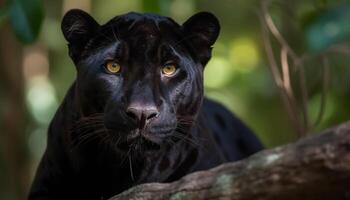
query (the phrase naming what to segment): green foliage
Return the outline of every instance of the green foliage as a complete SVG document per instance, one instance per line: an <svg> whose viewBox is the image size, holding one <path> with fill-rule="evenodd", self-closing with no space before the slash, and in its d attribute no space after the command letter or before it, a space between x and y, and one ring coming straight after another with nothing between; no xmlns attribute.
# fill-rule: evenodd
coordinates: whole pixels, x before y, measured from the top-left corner
<svg viewBox="0 0 350 200"><path fill-rule="evenodd" d="M25 43L30 43L34 41L37 37L39 33L43 18L43 13L42 2L39 0L13 0L10 9L10 20L12 27L16 34L19 40Z"/></svg>
<svg viewBox="0 0 350 200"><path fill-rule="evenodd" d="M350 17L350 4L349 3L345 4L342 4L334 8L327 10L318 10L311 14L306 26L305 37L307 46L311 51L315 52L319 52L325 50L333 45L341 42L345 42L346 40L350 39L350 25L349 21Z"/></svg>
<svg viewBox="0 0 350 200"><path fill-rule="evenodd" d="M42 0L11 0L6 3L4 7L0 9L0 26L4 20L8 18L13 29L15 34L20 41L26 44L34 42L37 38L39 34L44 15L42 4Z"/></svg>

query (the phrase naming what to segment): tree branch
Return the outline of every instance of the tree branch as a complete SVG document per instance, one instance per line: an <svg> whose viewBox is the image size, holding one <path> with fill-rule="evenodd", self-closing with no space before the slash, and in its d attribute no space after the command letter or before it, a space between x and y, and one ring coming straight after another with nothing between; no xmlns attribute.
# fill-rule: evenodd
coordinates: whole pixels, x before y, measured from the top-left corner
<svg viewBox="0 0 350 200"><path fill-rule="evenodd" d="M270 200L274 199L293 200L306 199L310 200L317 199L345 199L350 198L350 123L349 122L301 140L295 143L260 152L246 159L236 162L224 164L210 170L192 173L175 182L169 183L153 183L140 185L132 188L110 199L112 200L137 199L149 200L174 199L225 199L242 200L259 199Z"/></svg>

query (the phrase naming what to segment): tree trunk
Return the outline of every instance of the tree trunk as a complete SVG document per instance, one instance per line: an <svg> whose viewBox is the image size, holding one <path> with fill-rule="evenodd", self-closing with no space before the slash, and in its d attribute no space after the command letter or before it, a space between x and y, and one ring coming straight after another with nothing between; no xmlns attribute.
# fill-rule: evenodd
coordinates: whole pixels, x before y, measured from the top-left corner
<svg viewBox="0 0 350 200"><path fill-rule="evenodd" d="M237 162L227 163L206 171L196 172L188 175L177 181L170 183L152 183L140 185L132 188L112 198L110 200L138 199L150 200L171 199L222 199L245 200L260 199L269 200L276 199L291 200L350 199L350 122L338 126L327 130L321 133L301 140L295 143L272 149L262 151L246 159Z"/></svg>
<svg viewBox="0 0 350 200"><path fill-rule="evenodd" d="M28 156L25 140L25 118L26 112L24 98L24 83L22 65L22 59L23 49L20 43L16 39L9 26L7 23L2 25L0 33L0 99L1 103L0 124L0 155L5 161L5 167L6 171L4 177L5 188L14 189L13 191L9 191L9 194L15 194L18 199L25 199L25 195L27 191L29 180Z"/></svg>

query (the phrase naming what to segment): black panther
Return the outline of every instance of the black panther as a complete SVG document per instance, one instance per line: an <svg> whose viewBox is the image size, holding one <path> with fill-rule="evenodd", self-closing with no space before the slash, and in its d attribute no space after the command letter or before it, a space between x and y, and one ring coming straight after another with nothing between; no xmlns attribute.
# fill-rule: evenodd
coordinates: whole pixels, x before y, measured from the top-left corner
<svg viewBox="0 0 350 200"><path fill-rule="evenodd" d="M210 58L212 47L219 34L220 27L217 18L211 13L201 12L194 15L181 25L170 18L152 14L129 13L115 17L103 25L99 25L90 15L83 11L75 9L66 13L62 21L62 32L68 42L69 54L76 68L77 76L49 126L46 150L39 165L29 196L30 200L43 199L105 199L117 194L137 184L149 182L168 182L176 180L189 173L214 167L225 162L238 160L259 151L262 147L261 143L243 123L221 105L203 97L203 70Z"/></svg>

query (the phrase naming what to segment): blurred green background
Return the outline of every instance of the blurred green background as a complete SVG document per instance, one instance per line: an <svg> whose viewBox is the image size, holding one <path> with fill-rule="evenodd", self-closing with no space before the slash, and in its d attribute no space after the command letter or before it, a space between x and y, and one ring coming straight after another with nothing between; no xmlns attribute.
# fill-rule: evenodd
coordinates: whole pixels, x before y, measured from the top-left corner
<svg viewBox="0 0 350 200"><path fill-rule="evenodd" d="M46 144L46 133L48 125L54 113L76 75L73 64L68 55L67 46L60 29L60 22L64 13L71 8L78 8L88 11L101 25L113 17L130 11L145 12L153 12L169 16L181 23L198 11L210 11L218 17L221 23L221 35L214 46L213 57L207 66L205 72L205 91L207 96L223 103L252 128L267 147L272 147L294 141L297 137L288 117L269 69L262 36L260 14L261 1L255 0L129 0L58 0L52 1L30 0L0 0L0 199L25 199L33 175ZM316 132L350 119L350 73L349 60L350 48L349 44L350 32L350 5L348 1L332 0L276 0L271 2L270 13L279 30L291 47L299 55L306 54L316 59L309 59L305 64L306 89L309 93L309 98L307 103L310 120L315 120L319 111L323 79L319 55L327 53L330 66L330 77L324 113L321 123L308 132ZM297 75L291 70L292 85L296 85ZM272 40L273 47L278 58L278 45ZM326 52L332 48L336 50L329 53Z"/></svg>

